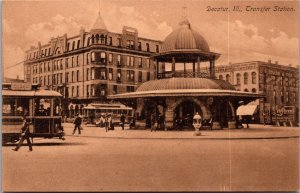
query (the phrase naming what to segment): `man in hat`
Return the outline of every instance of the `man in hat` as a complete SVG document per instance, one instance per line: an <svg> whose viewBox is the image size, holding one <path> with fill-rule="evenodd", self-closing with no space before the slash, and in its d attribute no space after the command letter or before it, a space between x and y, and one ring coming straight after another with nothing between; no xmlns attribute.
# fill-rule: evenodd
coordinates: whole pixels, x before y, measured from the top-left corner
<svg viewBox="0 0 300 193"><path fill-rule="evenodd" d="M19 143L16 148L12 149L15 151L19 151L18 150L21 146L22 145L24 140L26 140L29 147L29 151L30 151L34 150L32 148L32 144L29 138L30 138L30 134L29 127L30 121L25 117L27 116L23 116L22 121L23 121L21 131L21 138L19 142Z"/></svg>
<svg viewBox="0 0 300 193"><path fill-rule="evenodd" d="M81 128L80 130L81 126L82 120L78 113L77 112L76 117L74 121L74 125L75 125L73 132L73 136L75 133L76 129L78 129L78 134L81 134Z"/></svg>

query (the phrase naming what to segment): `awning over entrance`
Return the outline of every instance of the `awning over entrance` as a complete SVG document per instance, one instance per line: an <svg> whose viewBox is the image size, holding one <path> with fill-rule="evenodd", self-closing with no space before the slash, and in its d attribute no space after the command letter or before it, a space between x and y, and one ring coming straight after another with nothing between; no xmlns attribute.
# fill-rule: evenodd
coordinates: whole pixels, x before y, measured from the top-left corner
<svg viewBox="0 0 300 193"><path fill-rule="evenodd" d="M239 106L236 113L238 116L241 115L253 115L257 110L257 105L253 104L249 104L247 105L243 105Z"/></svg>

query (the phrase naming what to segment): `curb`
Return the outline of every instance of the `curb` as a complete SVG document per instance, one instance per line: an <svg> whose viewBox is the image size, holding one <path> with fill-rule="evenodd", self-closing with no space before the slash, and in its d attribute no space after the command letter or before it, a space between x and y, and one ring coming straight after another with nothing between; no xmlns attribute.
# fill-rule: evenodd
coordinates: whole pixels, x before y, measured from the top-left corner
<svg viewBox="0 0 300 193"><path fill-rule="evenodd" d="M164 137L125 137L101 136L86 136L80 135L82 136L75 135L77 136L71 135L66 135L64 136L79 137L93 138L110 139L133 139L152 140L192 140L255 140L274 139L284 139L295 138L299 138L299 136L289 136L271 137L240 137L226 138L222 137L218 138L214 137L206 138L201 138L201 136L197 137L185 137L181 138L171 137L170 138Z"/></svg>

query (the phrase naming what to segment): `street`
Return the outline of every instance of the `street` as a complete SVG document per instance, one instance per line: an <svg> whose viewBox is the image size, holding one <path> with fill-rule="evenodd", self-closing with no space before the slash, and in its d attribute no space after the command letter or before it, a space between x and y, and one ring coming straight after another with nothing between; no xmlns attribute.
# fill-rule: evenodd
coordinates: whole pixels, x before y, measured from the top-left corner
<svg viewBox="0 0 300 193"><path fill-rule="evenodd" d="M24 146L17 152L12 151L13 145L2 146L2 191L297 191L299 187L299 138L257 139L241 139L233 140L215 139L204 139L164 138L148 138L94 137L84 136L84 133L95 132L92 127L84 127L83 135L67 135L65 141L54 139L35 139L33 152L28 152L28 147ZM135 131L118 129L108 132L107 135L114 133L136 132ZM72 128L66 128L67 134L71 132ZM155 134L157 135L166 133L162 131Z"/></svg>

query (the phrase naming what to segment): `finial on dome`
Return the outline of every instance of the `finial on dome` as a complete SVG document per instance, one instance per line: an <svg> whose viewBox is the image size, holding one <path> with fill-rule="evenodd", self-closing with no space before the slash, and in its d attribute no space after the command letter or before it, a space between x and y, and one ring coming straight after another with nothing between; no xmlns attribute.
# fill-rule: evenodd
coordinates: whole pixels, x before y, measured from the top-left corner
<svg viewBox="0 0 300 193"><path fill-rule="evenodd" d="M182 20L188 19L187 18L187 9L185 1L184 4L182 8Z"/></svg>
<svg viewBox="0 0 300 193"><path fill-rule="evenodd" d="M187 9L185 1L184 4L182 8L182 19L180 23L179 21L179 25L185 27L189 28L190 30L191 28L191 27L190 23L187 18Z"/></svg>

